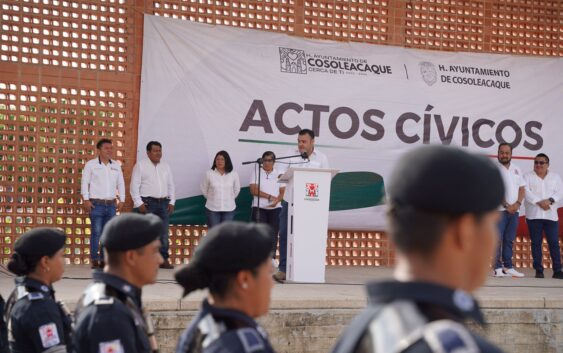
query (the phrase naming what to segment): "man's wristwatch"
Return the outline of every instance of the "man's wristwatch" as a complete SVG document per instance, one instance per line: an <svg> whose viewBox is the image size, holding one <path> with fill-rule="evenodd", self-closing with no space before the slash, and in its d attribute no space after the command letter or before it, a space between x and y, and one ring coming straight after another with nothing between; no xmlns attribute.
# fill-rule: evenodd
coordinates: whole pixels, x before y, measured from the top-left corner
<svg viewBox="0 0 563 353"><path fill-rule="evenodd" d="M550 204L554 204L555 202L555 200L551 197L547 200L549 200Z"/></svg>

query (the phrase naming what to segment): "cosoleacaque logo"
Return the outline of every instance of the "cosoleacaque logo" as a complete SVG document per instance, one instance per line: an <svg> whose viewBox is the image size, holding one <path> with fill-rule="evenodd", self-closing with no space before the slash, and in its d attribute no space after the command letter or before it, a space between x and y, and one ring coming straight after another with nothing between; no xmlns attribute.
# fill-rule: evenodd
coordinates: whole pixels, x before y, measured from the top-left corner
<svg viewBox="0 0 563 353"><path fill-rule="evenodd" d="M436 69L434 64L430 62L421 62L419 63L420 73L423 80L428 86L432 86L433 85L437 82L438 76Z"/></svg>
<svg viewBox="0 0 563 353"><path fill-rule="evenodd" d="M280 71L286 73L307 74L307 68L305 51L301 50L288 48L279 47L280 57Z"/></svg>

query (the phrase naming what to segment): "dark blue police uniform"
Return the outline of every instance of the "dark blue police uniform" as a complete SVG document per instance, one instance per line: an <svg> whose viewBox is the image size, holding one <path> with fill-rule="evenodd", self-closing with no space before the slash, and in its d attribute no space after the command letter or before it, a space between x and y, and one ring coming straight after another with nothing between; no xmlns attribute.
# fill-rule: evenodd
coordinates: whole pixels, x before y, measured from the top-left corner
<svg viewBox="0 0 563 353"><path fill-rule="evenodd" d="M26 277L17 277L16 282L16 287L6 303L6 317L8 328L8 336L11 353L29 353L36 352L63 353L71 351L71 340L72 324L71 317L64 310L61 304L56 302L53 288L33 279Z"/></svg>
<svg viewBox="0 0 563 353"><path fill-rule="evenodd" d="M0 353L9 353L8 339L6 321L5 323L4 314L5 302L2 296L0 294Z"/></svg>
<svg viewBox="0 0 563 353"><path fill-rule="evenodd" d="M142 309L141 296L141 290L117 276L95 270L93 276L94 282L85 291L78 303L76 314L76 323L73 338L76 351L82 353L119 353L128 352L147 353L152 351L149 337L152 333L146 322Z"/></svg>
<svg viewBox="0 0 563 353"><path fill-rule="evenodd" d="M274 352L268 340L265 330L261 327L250 317L239 311L228 309L222 309L214 307L204 300L200 311L196 317L182 334L179 341L176 349L176 353L190 353L195 351L206 353L272 353Z"/></svg>
<svg viewBox="0 0 563 353"><path fill-rule="evenodd" d="M463 322L469 318L481 325L485 324L477 302L468 293L434 284L419 282L402 282L390 281L371 284L367 287L370 305L346 329L334 349L332 353L361 353L406 352L411 353L444 352L475 352L498 353L502 352L499 348L467 329Z"/></svg>

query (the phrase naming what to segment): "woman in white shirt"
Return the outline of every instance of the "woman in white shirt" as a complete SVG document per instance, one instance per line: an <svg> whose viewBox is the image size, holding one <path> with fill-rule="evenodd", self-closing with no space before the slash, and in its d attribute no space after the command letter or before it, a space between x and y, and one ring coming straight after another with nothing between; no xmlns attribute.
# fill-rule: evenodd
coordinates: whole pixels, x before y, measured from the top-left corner
<svg viewBox="0 0 563 353"><path fill-rule="evenodd" d="M240 191L240 183L238 174L233 171L233 167L231 159L228 153L222 150L216 154L211 170L207 171L204 179L201 185L202 194L207 200L205 204L208 228L210 228L225 221L233 220L234 218L236 205L235 200Z"/></svg>
<svg viewBox="0 0 563 353"><path fill-rule="evenodd" d="M275 257L278 239L279 223L279 217L281 210L281 201L283 200L284 188L278 182L278 176L282 173L275 168L275 154L270 151L265 151L262 156L263 167L260 172L260 189L258 186L258 171L255 169L251 177L249 184L250 191L253 196L252 211L251 217L253 222L265 223L269 224L273 229L272 240L272 257Z"/></svg>

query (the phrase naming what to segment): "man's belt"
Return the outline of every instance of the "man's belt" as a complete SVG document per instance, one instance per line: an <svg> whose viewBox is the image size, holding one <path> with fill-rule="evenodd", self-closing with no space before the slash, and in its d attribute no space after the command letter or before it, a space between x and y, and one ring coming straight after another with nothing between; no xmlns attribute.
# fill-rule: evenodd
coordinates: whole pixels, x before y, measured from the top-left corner
<svg viewBox="0 0 563 353"><path fill-rule="evenodd" d="M160 198L148 197L142 196L141 199L146 199L150 201L162 202L166 201L170 201L170 198L166 197Z"/></svg>
<svg viewBox="0 0 563 353"><path fill-rule="evenodd" d="M114 199L109 200L101 199L92 199L91 197L90 201L95 204L108 205L114 205L116 204L116 200Z"/></svg>

